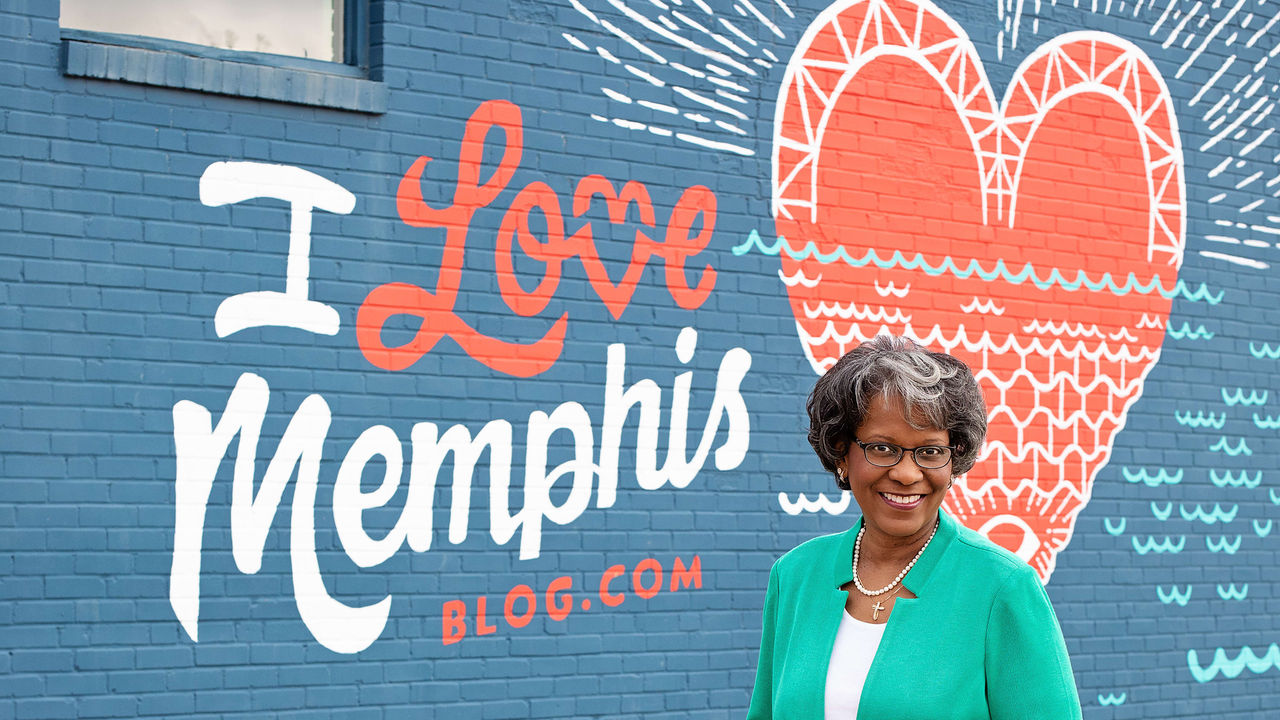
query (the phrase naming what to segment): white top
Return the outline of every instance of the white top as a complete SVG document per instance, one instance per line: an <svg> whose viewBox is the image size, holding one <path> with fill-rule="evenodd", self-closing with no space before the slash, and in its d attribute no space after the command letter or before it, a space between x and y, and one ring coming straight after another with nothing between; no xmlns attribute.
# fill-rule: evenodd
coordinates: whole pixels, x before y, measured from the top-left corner
<svg viewBox="0 0 1280 720"><path fill-rule="evenodd" d="M825 689L825 720L853 720L857 715L861 695L868 673L884 632L886 625L864 622L851 617L846 610L842 615L828 667Z"/></svg>

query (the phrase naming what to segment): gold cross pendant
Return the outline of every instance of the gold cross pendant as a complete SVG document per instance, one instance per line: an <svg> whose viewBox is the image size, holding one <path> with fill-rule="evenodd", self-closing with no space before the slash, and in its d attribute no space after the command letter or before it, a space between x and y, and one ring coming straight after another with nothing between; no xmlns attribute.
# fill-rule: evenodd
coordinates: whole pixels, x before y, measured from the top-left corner
<svg viewBox="0 0 1280 720"><path fill-rule="evenodd" d="M879 600L873 606L873 621L878 620L878 615L881 610L885 609L883 604Z"/></svg>

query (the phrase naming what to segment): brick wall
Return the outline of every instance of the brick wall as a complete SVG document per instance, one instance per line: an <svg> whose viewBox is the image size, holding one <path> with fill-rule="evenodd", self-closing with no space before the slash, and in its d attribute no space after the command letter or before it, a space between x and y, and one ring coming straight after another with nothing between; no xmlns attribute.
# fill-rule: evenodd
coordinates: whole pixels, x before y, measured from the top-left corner
<svg viewBox="0 0 1280 720"><path fill-rule="evenodd" d="M0 718L159 717L742 717L753 681L766 576L774 559L806 538L847 528L858 516L806 447L804 397L821 367L882 326L948 349L974 365L993 410L987 455L953 490L947 509L1025 556L1048 582L1088 718L1272 718L1280 691L1278 418L1280 208L1276 7L1260 0L1206 3L842 2L370 2L368 73L313 85L217 64L197 81L175 45L149 50L172 68L120 81L69 74L56 2L8 2L0 12L0 83L3 87L0 463Z"/></svg>

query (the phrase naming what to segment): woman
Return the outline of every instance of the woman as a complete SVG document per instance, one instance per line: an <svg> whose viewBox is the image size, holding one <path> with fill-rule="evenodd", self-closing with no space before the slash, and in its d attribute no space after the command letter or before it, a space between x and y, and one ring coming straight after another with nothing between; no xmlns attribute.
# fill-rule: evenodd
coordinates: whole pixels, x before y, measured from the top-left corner
<svg viewBox="0 0 1280 720"><path fill-rule="evenodd" d="M960 525L940 508L954 477L972 468L986 432L986 407L969 367L952 356L925 350L910 340L881 335L846 354L816 383L808 401L810 443L840 488L851 492L863 515L849 532L810 540L779 559L771 570L764 612L761 652L748 718L859 718L877 720L1080 719L1081 710L1063 638L1044 588L1033 570L1015 556Z"/></svg>

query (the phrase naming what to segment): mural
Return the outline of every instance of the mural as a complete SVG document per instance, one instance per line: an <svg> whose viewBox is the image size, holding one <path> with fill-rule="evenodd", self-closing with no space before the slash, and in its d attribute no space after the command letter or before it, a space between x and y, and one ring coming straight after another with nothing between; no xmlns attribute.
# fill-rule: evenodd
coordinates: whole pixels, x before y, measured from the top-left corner
<svg viewBox="0 0 1280 720"><path fill-rule="evenodd" d="M848 528L859 511L819 468L805 442L803 399L815 377L855 344L887 330L959 356L973 367L990 405L990 440L974 470L957 481L946 508L1035 567L1060 615L1088 718L1269 718L1280 689L1280 627L1277 623L1280 420L1280 254L1280 16L1274 0L569 0L470 7L371 0L372 76L389 94L386 113L264 101L236 69L214 95L156 81L120 82L65 75L55 7L0 9L4 119L0 367L4 371L0 717L321 717L362 712L391 717L740 717L748 701L769 564L803 539Z"/></svg>
<svg viewBox="0 0 1280 720"><path fill-rule="evenodd" d="M867 1L829 7L811 24L788 67L775 121L773 206L784 277L804 352L819 373L853 346L887 329L956 355L973 366L991 406L989 437L983 459L949 497L948 507L966 524L1004 544L1036 567L1047 582L1129 408L1140 396L1145 377L1158 358L1183 250L1184 216L1181 145L1167 89L1147 57L1129 42L1100 33L1071 33L1051 40L1022 61L1003 103L998 105L975 50L957 24L931 4Z"/></svg>

